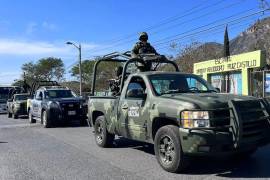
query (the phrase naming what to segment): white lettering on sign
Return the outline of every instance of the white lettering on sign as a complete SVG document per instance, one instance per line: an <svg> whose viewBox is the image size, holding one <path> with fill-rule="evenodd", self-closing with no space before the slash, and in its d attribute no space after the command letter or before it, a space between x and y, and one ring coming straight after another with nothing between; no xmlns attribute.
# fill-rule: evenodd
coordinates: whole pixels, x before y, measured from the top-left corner
<svg viewBox="0 0 270 180"><path fill-rule="evenodd" d="M139 107L130 107L128 111L128 116L131 117L139 117Z"/></svg>

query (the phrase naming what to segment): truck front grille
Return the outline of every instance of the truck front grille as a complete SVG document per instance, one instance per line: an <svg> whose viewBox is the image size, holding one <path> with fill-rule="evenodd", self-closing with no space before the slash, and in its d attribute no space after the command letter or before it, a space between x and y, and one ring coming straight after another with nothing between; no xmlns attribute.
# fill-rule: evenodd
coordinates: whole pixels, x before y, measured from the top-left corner
<svg viewBox="0 0 270 180"><path fill-rule="evenodd" d="M67 117L71 116L75 117L73 116L78 116L79 114L80 104L78 103L61 103L60 105L62 110L63 116L67 118ZM71 111L75 111L77 113L74 115L69 115L69 111L70 113Z"/></svg>
<svg viewBox="0 0 270 180"><path fill-rule="evenodd" d="M269 115L266 110L264 105L263 104L260 100L249 100L247 101L232 101L235 116L238 123L236 123L239 127L234 129L239 129L238 138L240 144L257 144L264 140L266 138L267 138L270 130L269 119Z"/></svg>
<svg viewBox="0 0 270 180"><path fill-rule="evenodd" d="M211 124L212 127L226 126L230 124L230 110L229 108L225 108L223 109L219 109L212 111L212 116L215 120L216 121L212 121Z"/></svg>

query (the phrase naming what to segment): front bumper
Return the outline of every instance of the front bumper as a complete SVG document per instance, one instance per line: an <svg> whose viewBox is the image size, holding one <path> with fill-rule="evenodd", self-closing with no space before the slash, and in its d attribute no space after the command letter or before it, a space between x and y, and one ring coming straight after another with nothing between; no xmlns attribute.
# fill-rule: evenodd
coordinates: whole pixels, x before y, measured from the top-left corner
<svg viewBox="0 0 270 180"><path fill-rule="evenodd" d="M77 110L73 110L77 113L74 115L68 115L68 112L63 111L59 109L50 109L48 113L49 118L52 122L54 124L63 124L71 122L79 122L86 121L87 117L83 112L81 109Z"/></svg>
<svg viewBox="0 0 270 180"><path fill-rule="evenodd" d="M13 113L17 115L28 115L27 108L26 110L26 105L25 107L21 106L20 107L16 107L13 109Z"/></svg>
<svg viewBox="0 0 270 180"><path fill-rule="evenodd" d="M28 113L26 109L14 109L14 112L13 113L17 115L28 115Z"/></svg>
<svg viewBox="0 0 270 180"><path fill-rule="evenodd" d="M262 140L255 142L244 144L238 145L237 146L235 141L234 140L232 132L230 132L228 128L226 129L221 130L199 129L185 129L181 128L179 129L180 133L181 142L183 153L187 155L204 156L220 156L221 154L226 155L230 155L236 153L247 151L258 148L259 147L267 144L270 143L270 131L268 137L266 137Z"/></svg>

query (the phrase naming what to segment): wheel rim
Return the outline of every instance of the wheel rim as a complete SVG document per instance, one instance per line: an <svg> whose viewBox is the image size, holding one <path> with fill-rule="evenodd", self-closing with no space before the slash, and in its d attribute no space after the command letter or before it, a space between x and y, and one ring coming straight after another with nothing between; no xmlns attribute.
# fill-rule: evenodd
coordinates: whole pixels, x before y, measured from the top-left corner
<svg viewBox="0 0 270 180"><path fill-rule="evenodd" d="M159 145L159 153L161 162L165 165L169 165L174 161L175 155L175 146L173 141L172 138L166 135L167 136L163 136L160 140Z"/></svg>
<svg viewBox="0 0 270 180"><path fill-rule="evenodd" d="M43 125L46 125L47 123L47 118L45 110L43 113L43 118L42 119Z"/></svg>
<svg viewBox="0 0 270 180"><path fill-rule="evenodd" d="M99 144L101 144L103 142L104 134L103 133L104 129L102 125L100 124L102 123L97 123L96 134L96 139Z"/></svg>

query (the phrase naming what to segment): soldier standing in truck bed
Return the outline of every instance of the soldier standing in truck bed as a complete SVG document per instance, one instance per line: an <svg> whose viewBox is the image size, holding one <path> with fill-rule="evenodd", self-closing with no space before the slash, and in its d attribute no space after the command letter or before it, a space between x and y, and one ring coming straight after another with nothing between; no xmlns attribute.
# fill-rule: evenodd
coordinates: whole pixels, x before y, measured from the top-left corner
<svg viewBox="0 0 270 180"><path fill-rule="evenodd" d="M141 32L139 38L139 42L136 43L133 48L131 52L132 59L133 58L139 57L138 56L138 55L143 54L153 54L158 55L158 54L154 48L151 44L147 42L148 38L148 36L146 32Z"/></svg>

